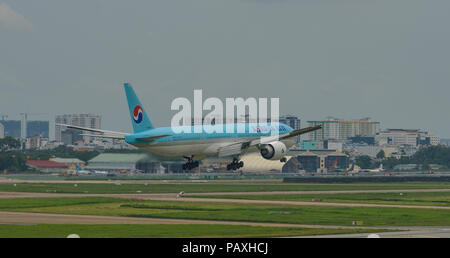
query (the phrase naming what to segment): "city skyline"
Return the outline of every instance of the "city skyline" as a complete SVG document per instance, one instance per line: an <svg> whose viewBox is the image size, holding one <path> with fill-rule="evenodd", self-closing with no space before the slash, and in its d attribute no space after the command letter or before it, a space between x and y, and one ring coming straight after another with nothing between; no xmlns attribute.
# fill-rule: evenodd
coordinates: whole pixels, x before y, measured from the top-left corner
<svg viewBox="0 0 450 258"><path fill-rule="evenodd" d="M283 1L194 1L196 5L180 1L127 2L119 1L80 1L65 3L49 0L34 2L0 0L0 32L2 36L0 67L0 114L13 114L8 119L20 119L19 112L41 112L50 115L49 121L58 114L91 112L101 115L104 121L102 127L119 131L132 131L122 86L123 81L131 81L156 125L168 125L174 112L170 110L170 102L177 97L193 98L193 89L203 89L205 97L280 97L280 114L293 113L305 121L332 116L353 120L365 115L382 122L383 128L418 128L432 132L444 138L450 138L448 73L450 66L448 46L450 40L448 11L450 3L431 4L423 1L352 1L351 5L337 4L332 1L308 2L287 0Z"/></svg>
<svg viewBox="0 0 450 258"><path fill-rule="evenodd" d="M382 121L374 121L368 117L357 119L345 119L328 116L322 119L317 120L305 120L300 116L293 115L292 113L280 114L280 121L287 124L296 129L307 126L300 123L308 124L310 126L316 125L325 122L332 122L337 123L340 121L346 123L356 123L363 122L376 125L376 129L374 131L379 132L383 130L426 130L423 128L397 128L379 127L383 124ZM39 122L48 122L47 128L48 132L49 140L57 140L56 131L57 126L55 121L63 117L82 116L94 118L94 117L98 120L92 128L103 129L101 125L104 121L102 119L102 115L91 113L93 112L89 112L85 114L70 113L68 114L61 114L55 115L52 120L29 120L27 124ZM17 130L15 138L20 138L21 124L21 120L17 119L6 119L4 120L0 120L0 122L5 121L14 122L18 123L19 128ZM303 140L310 141L313 134L310 133L305 135ZM364 134L353 133L351 136L364 136ZM439 137L444 141L449 139L436 134ZM295 122L291 121L292 117L296 117L298 121ZM334 137L333 140L340 140L341 137ZM33 137L34 135L27 133L27 137ZM66 122L64 123L76 125L74 123ZM434 134L434 131L429 131L429 133ZM43 138L47 138L44 134ZM8 118L12 116L7 115ZM324 138L328 140L328 137ZM76 124L79 125L78 121ZM87 125L83 124L87 127Z"/></svg>

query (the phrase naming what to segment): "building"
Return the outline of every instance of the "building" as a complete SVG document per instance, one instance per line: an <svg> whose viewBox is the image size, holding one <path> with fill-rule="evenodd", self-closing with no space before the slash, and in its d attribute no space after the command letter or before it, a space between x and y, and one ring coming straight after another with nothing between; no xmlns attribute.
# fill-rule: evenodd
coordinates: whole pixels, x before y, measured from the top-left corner
<svg viewBox="0 0 450 258"><path fill-rule="evenodd" d="M4 135L5 137L9 136L17 139L21 137L21 121L15 120L2 120L1 123L3 124L4 128Z"/></svg>
<svg viewBox="0 0 450 258"><path fill-rule="evenodd" d="M378 133L375 138L376 142L380 145L405 145L418 146L420 142L419 130L415 129L388 129Z"/></svg>
<svg viewBox="0 0 450 258"><path fill-rule="evenodd" d="M301 143L301 147L299 147L303 150L316 150L317 148L317 142L315 141L302 141Z"/></svg>
<svg viewBox="0 0 450 258"><path fill-rule="evenodd" d="M318 172L318 171L321 166L321 160L320 155L317 154L309 151L296 155L295 159L301 164L300 167L306 172Z"/></svg>
<svg viewBox="0 0 450 258"><path fill-rule="evenodd" d="M423 131L416 129L387 129L378 133L375 138L376 142L380 145L395 145L399 146L403 145L407 145L416 147L420 145L423 146L440 145L440 137L425 131Z"/></svg>
<svg viewBox="0 0 450 258"><path fill-rule="evenodd" d="M5 133L3 124L0 122L0 139L3 139L5 137Z"/></svg>
<svg viewBox="0 0 450 258"><path fill-rule="evenodd" d="M29 168L37 170L41 172L48 173L58 173L63 172L67 169L67 165L60 163L52 161L46 160L29 160L25 163Z"/></svg>
<svg viewBox="0 0 450 258"><path fill-rule="evenodd" d="M292 150L287 153L293 156L300 163L300 167L306 172L326 173L329 172L343 172L348 170L350 166L350 160L349 156L343 153L332 150L306 150L308 151L300 150Z"/></svg>
<svg viewBox="0 0 450 258"><path fill-rule="evenodd" d="M356 144L360 144L375 145L375 137L370 137L356 136L354 137L350 137L349 139L351 143Z"/></svg>
<svg viewBox="0 0 450 258"><path fill-rule="evenodd" d="M301 119L296 116L290 115L279 116L279 122L285 124L289 126L295 130L301 129ZM297 138L296 144L300 144L301 142L301 138L300 134Z"/></svg>
<svg viewBox="0 0 450 258"><path fill-rule="evenodd" d="M352 137L358 137L356 136L367 137L374 137L380 129L380 122L370 121L370 118L365 118L358 120L344 120L331 117L327 117L325 120L319 121L308 121L309 126L313 126L322 125L322 129L309 133L309 140L313 141L336 140L347 140Z"/></svg>
<svg viewBox="0 0 450 258"><path fill-rule="evenodd" d="M101 116L92 114L67 114L61 115L56 116L55 121L56 124L67 124L77 126L90 128L97 129L101 129ZM74 135L77 134L72 130L68 130L65 128L60 127L62 126L55 125L55 137L56 141L63 142L69 142L73 143L78 139L74 139ZM91 137L87 136L83 136L83 141L90 141ZM82 133L88 133L87 131ZM65 141L62 140L65 139Z"/></svg>
<svg viewBox="0 0 450 258"><path fill-rule="evenodd" d="M48 142L48 138L43 138L38 135L35 136L26 138L24 142L24 148L30 150L30 149L35 150L40 149L45 146Z"/></svg>
<svg viewBox="0 0 450 258"><path fill-rule="evenodd" d="M344 142L343 141L335 140L325 140L323 143L324 146L322 147L325 149L331 150L335 150L339 152L342 152L343 150L343 146Z"/></svg>
<svg viewBox="0 0 450 258"><path fill-rule="evenodd" d="M39 135L44 138L48 138L49 136L49 121L27 121L26 132L26 137L32 137L38 135ZM15 138L21 138L22 132L22 122L19 120L1 120L0 123L3 124L4 128L4 137L9 136Z"/></svg>
<svg viewBox="0 0 450 258"><path fill-rule="evenodd" d="M419 141L420 145L425 146L435 146L440 145L440 137L425 131L421 131L419 134Z"/></svg>
<svg viewBox="0 0 450 258"><path fill-rule="evenodd" d="M75 170L77 165L81 167L82 168L84 168L86 163L83 161L76 158L51 158L50 161L51 161L66 165L69 170Z"/></svg>
<svg viewBox="0 0 450 258"><path fill-rule="evenodd" d="M81 131L73 129L67 129L61 132L61 142L66 145L73 145L77 142L82 141L84 141L84 139L82 135L81 136L82 132Z"/></svg>
<svg viewBox="0 0 450 258"><path fill-rule="evenodd" d="M41 136L43 138L49 138L49 121L27 121L27 125L26 127L27 133L27 137Z"/></svg>

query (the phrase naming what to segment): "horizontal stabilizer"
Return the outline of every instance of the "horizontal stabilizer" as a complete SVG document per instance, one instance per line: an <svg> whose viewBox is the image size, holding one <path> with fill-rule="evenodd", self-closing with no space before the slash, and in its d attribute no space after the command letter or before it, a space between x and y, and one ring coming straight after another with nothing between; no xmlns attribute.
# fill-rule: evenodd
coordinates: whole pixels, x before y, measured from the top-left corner
<svg viewBox="0 0 450 258"><path fill-rule="evenodd" d="M128 133L112 131L104 130L100 129L96 129L84 127L76 126L65 124L56 124L57 126L61 126L66 127L70 129L73 129L87 131L99 133L110 135L120 135L124 136L128 134Z"/></svg>
<svg viewBox="0 0 450 258"><path fill-rule="evenodd" d="M81 136L96 137L103 138L118 139L122 140L125 139L125 136L117 135L108 135L102 134L104 135L100 134L80 134Z"/></svg>

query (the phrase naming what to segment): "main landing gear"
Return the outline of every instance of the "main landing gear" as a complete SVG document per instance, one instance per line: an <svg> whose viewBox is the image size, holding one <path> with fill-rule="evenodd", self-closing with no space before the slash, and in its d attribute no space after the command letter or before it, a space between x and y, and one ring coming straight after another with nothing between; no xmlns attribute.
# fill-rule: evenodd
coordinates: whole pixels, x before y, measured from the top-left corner
<svg viewBox="0 0 450 258"><path fill-rule="evenodd" d="M193 160L193 156L191 157L186 157L186 156L183 158L187 159L187 163L183 164L182 167L183 170L191 170L199 166L199 161L195 161Z"/></svg>
<svg viewBox="0 0 450 258"><path fill-rule="evenodd" d="M236 170L244 166L244 162L242 161L240 161L236 158L234 158L232 162L233 163L231 163L227 165L227 170Z"/></svg>

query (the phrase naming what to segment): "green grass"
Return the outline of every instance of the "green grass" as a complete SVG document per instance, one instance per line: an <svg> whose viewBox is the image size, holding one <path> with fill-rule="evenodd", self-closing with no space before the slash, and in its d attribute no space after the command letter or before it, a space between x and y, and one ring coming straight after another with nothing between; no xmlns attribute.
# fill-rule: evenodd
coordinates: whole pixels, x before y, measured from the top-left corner
<svg viewBox="0 0 450 258"><path fill-rule="evenodd" d="M64 238L71 234L76 234L83 238L142 238L159 237L157 238L190 237L207 238L214 237L271 237L294 236L305 236L331 234L339 234L362 233L380 232L380 230L364 229L315 229L303 228L281 227L270 227L235 225L216 225L194 224L175 224L153 225L138 225L134 224L120 225L75 225L71 224L67 225L0 225L0 238Z"/></svg>
<svg viewBox="0 0 450 258"><path fill-rule="evenodd" d="M79 205L84 205L91 204L93 205L105 203L122 203L130 202L131 200L112 198L96 197L82 198L76 197L78 198L28 198L6 199L0 199L0 210L16 210L32 208L58 207L61 208L61 207Z"/></svg>
<svg viewBox="0 0 450 258"><path fill-rule="evenodd" d="M206 196L200 195L193 195L188 197L207 198L232 199L262 200L281 201L291 201L312 202L312 200L318 198L321 202L340 203L358 203L381 204L404 205L442 206L450 206L450 192L419 192L415 193L360 193L338 194L282 194L248 195L245 194L241 195L210 195Z"/></svg>
<svg viewBox="0 0 450 258"><path fill-rule="evenodd" d="M378 190L401 189L450 189L450 183L446 182L416 182L394 183L366 183L330 184L314 184L308 183L302 184L272 183L250 183L246 182L226 183L188 183L176 184L172 183L152 184L130 184L124 183L120 185L100 183L79 183L76 188L72 183L25 183L16 182L12 183L0 183L0 192L39 192L44 193L48 192L65 193L105 193L109 194L134 193L177 193L181 191L188 193L211 192L256 192L263 191L267 192L274 191L310 191L341 190Z"/></svg>
<svg viewBox="0 0 450 258"><path fill-rule="evenodd" d="M30 199L15 199L17 207L11 206L10 201L0 200L0 210L70 214L80 214L160 218L189 219L235 221L264 222L302 224L335 225L343 225L348 226L352 225L352 221L360 220L367 226L450 226L450 210L424 209L384 208L360 207L334 207L312 206L273 205L253 204L221 203L187 202L165 201L150 201L110 200L104 199L98 200L94 203L76 203L75 199L73 204L65 203L60 206L61 198L45 199L42 207L38 207L36 202L34 207L26 207ZM89 202L90 198L79 198L81 202Z"/></svg>

